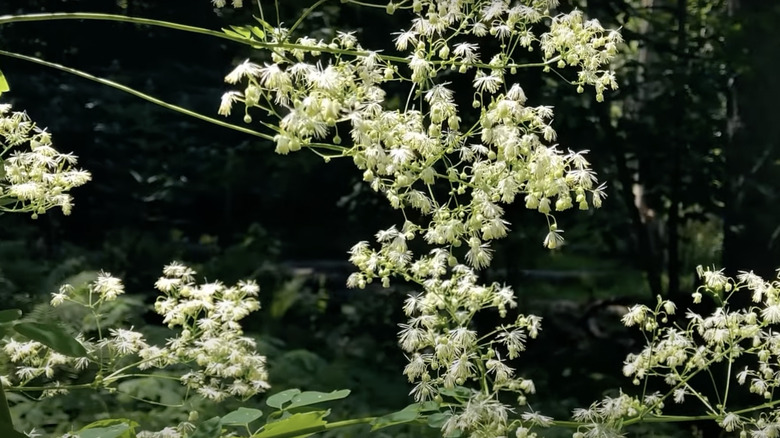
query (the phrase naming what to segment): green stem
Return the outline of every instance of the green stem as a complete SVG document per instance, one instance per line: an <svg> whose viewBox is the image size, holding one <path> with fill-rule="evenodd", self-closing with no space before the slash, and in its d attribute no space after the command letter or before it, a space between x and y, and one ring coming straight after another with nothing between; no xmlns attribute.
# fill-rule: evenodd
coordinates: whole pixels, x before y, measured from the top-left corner
<svg viewBox="0 0 780 438"><path fill-rule="evenodd" d="M151 362L160 359L163 355L159 355L153 357L144 359L130 364L114 371L103 379L103 382L110 383L119 379L132 376L135 374L128 375L122 374L123 372L137 367L145 363Z"/></svg>
<svg viewBox="0 0 780 438"><path fill-rule="evenodd" d="M59 390L65 390L84 389L93 388L93 386L90 382L86 384L56 386L12 386L5 389L9 391L20 392L36 391Z"/></svg>
<svg viewBox="0 0 780 438"><path fill-rule="evenodd" d="M167 28L187 32L216 37L251 46L255 48L274 49L284 49L288 50L297 49L309 52L316 51L325 53L349 55L358 57L367 56L372 52L349 50L325 47L315 47L285 42L265 42L234 36L218 31L166 21L122 15L97 13L42 13L38 14L10 15L0 16L0 25L9 23L66 20L90 20L123 22ZM546 61L526 64L509 64L502 66L493 66L482 63L472 63L454 62L439 60L432 60L431 63L435 65L442 64L451 65L457 67L464 65L469 67L493 70L501 68L521 68L542 67L551 65L561 57L557 56ZM384 55L377 55L377 59L398 63L407 64L411 61L404 57Z"/></svg>
<svg viewBox="0 0 780 438"><path fill-rule="evenodd" d="M156 98L127 86L75 69L58 64L33 57L3 50L0 50L0 55L19 59L34 63L69 73L119 90L135 96L165 108L217 125L262 138L268 140L274 140L270 135L262 133L240 126L236 125L192 111L187 109ZM0 17L0 24L2 21L2 17Z"/></svg>
<svg viewBox="0 0 780 438"><path fill-rule="evenodd" d="M729 351L729 357L726 378L725 390L724 391L723 400L721 404L720 411L722 413L726 410L728 398L729 397L730 385L732 374L732 369L734 361L734 350L732 347ZM730 335L734 336L730 328L729 329ZM716 395L717 393L717 387L716 389Z"/></svg>
<svg viewBox="0 0 780 438"><path fill-rule="evenodd" d="M22 22L52 21L57 20L86 20L115 21L169 28L181 31L211 36L229 40L244 44L250 43L245 39L228 35L220 31L216 31L209 29L185 25L178 23L145 18L114 14L94 13L80 13L46 13L15 15L6 15L0 16L0 25L9 23Z"/></svg>
<svg viewBox="0 0 780 438"><path fill-rule="evenodd" d="M298 429L292 431L271 435L274 438L291 438L303 436L340 428L364 424L369 424L374 421L378 417L364 417L366 418L353 419L327 423L323 425L314 426L306 428Z"/></svg>
<svg viewBox="0 0 780 438"><path fill-rule="evenodd" d="M624 420L622 423L623 426L628 426L640 423L659 423L686 422L706 420L717 420L720 416L716 414L704 414L706 415L690 416L662 415L656 415L641 417L636 417ZM590 423L585 423L574 421L554 421L551 426L569 428L577 428L586 426Z"/></svg>
<svg viewBox="0 0 780 438"><path fill-rule="evenodd" d="M320 0L305 10L298 19L289 30L291 34L303 21L307 17L317 8L328 0Z"/></svg>

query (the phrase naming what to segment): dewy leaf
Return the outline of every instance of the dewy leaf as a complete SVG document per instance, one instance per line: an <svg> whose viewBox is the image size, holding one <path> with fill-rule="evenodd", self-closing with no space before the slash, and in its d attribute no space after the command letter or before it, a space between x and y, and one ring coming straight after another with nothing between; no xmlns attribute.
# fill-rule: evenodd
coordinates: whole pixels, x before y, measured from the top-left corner
<svg viewBox="0 0 780 438"><path fill-rule="evenodd" d="M288 402L296 395L300 394L302 392L298 389L290 389L288 390L282 391L269 397L266 401L267 405L274 408L281 409L283 404Z"/></svg>
<svg viewBox="0 0 780 438"><path fill-rule="evenodd" d="M14 330L20 334L38 342L62 354L72 357L83 357L87 355L86 349L74 338L57 325L29 322L14 324Z"/></svg>
<svg viewBox="0 0 780 438"><path fill-rule="evenodd" d="M22 316L22 311L18 309L8 309L4 310L0 310L0 323L7 323L18 319Z"/></svg>
<svg viewBox="0 0 780 438"><path fill-rule="evenodd" d="M0 95L5 92L10 91L10 87L2 71L0 71Z"/></svg>
<svg viewBox="0 0 780 438"><path fill-rule="evenodd" d="M190 438L215 438L221 436L222 428L222 422L220 417L214 417L198 425L197 429L193 433Z"/></svg>
<svg viewBox="0 0 780 438"><path fill-rule="evenodd" d="M291 400L291 404L284 409L290 409L298 407L307 406L319 403L346 398L350 393L350 390L338 390L327 393L312 391L306 391L294 396Z"/></svg>
<svg viewBox="0 0 780 438"><path fill-rule="evenodd" d="M252 438L270 438L274 437L283 438L289 438L302 437L323 431L327 423L323 418L330 412L326 411L315 411L313 412L301 413L295 414L283 420L276 422L267 424L262 431L252 436Z"/></svg>
<svg viewBox="0 0 780 438"><path fill-rule="evenodd" d="M256 420L262 416L262 411L256 409L240 407L238 409L233 411L222 417L222 424L228 426L239 426L246 425Z"/></svg>

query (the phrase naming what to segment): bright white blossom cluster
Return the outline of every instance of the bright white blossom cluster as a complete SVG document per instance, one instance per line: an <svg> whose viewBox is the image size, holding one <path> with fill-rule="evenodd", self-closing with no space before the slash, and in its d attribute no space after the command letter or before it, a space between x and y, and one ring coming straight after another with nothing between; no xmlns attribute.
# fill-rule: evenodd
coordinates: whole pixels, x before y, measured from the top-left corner
<svg viewBox="0 0 780 438"><path fill-rule="evenodd" d="M9 387L21 389L32 383L45 389L45 396L65 391L68 382L58 380L58 376L71 374L57 371L96 369L95 387L112 387L120 380L138 371L171 367L190 370L181 377L182 383L207 399L218 401L230 396L248 398L269 388L264 357L255 352L255 340L244 336L239 321L260 307L256 297L260 288L253 282L241 282L231 287L218 283L195 284L193 270L181 264L175 263L165 267L164 276L157 281L156 287L163 295L155 304L155 310L164 317L164 322L171 328L180 330L177 336L170 338L164 346L149 345L142 333L131 329L101 327L100 313L124 292L122 281L103 272L84 292L66 285L52 296L51 304L55 307L68 303L88 309L94 315L96 339L90 338L88 333L80 334L77 338L87 351L86 357L69 357L58 353L35 341L5 340L4 350L16 367L15 375L3 377L3 383Z"/></svg>
<svg viewBox="0 0 780 438"><path fill-rule="evenodd" d="M73 204L69 191L88 182L92 178L88 172L74 168L78 160L71 154L62 154L52 147L51 134L37 127L25 112L12 112L9 104L0 104L0 158L2 158L2 169L0 169L0 211L17 212L31 212L34 218L54 207L60 207L64 214L70 214Z"/></svg>
<svg viewBox="0 0 780 438"><path fill-rule="evenodd" d="M163 316L168 328L181 328L179 336L169 340L168 345L158 351L147 351L138 355L145 360L143 367L154 367L165 366L167 362L198 365L182 377L182 383L195 390L204 397L213 400L221 400L229 396L248 398L269 388L264 357L256 353L254 340L244 335L239 321L261 307L256 299L259 289L255 282L241 282L230 288L221 283L194 284L194 270L180 264L172 264L164 268L164 277L160 278L154 286L165 295L155 302L155 311Z"/></svg>
<svg viewBox="0 0 780 438"><path fill-rule="evenodd" d="M710 296L718 306L706 317L688 309L683 318L675 321L676 307L671 301L659 299L654 308L643 305L633 305L621 319L626 326L636 326L645 333L649 342L639 353L627 355L623 369L624 375L633 378L635 385L647 385L648 380L654 378L661 380L671 388L667 392L644 394L641 398L625 396L596 403L589 408L575 411L574 419L588 425L582 427L579 437L606 437L621 436L620 428L649 417L663 417L662 409L669 404L696 403L727 432L739 432L739 437L764 438L776 437L780 432L780 400L776 399L775 392L780 385L780 340L775 328L780 321L780 274L777 280L767 281L751 272L741 272L734 278L726 277L723 272L699 267L698 271L702 284L693 294L694 303L699 303L704 296ZM698 374L711 374L714 367L723 368L725 375L703 380L694 379ZM728 401L749 399L752 393L756 404L736 407L729 405ZM701 387L701 382L712 382L712 387ZM735 395L743 387L743 394Z"/></svg>
<svg viewBox="0 0 780 438"><path fill-rule="evenodd" d="M363 48L353 33L339 32L329 41L294 36L294 30L263 24L263 29L249 27L225 32L271 51L270 63L242 62L224 80L241 88L224 94L218 113L228 116L240 102L247 124L258 110L278 121L261 120L281 155L307 148L329 159L349 156L372 189L383 194L391 206L404 212L405 223L376 233L377 247L362 241L352 248L350 260L360 269L348 278L348 286L362 288L377 279L386 287L394 277L418 284L422 290L408 299L405 309L409 322L401 325L400 342L410 361L404 372L415 385L412 393L417 400L438 400L454 387L474 388L460 412L453 413L445 427L491 438L535 423L530 420L509 421L507 413L513 409L500 394L512 393L521 407L534 388L532 381L518 377L505 361L516 357L540 328L540 317L516 314L489 333L477 333L471 321L480 310L495 309L505 318L515 305L513 290L505 285L479 285L477 271L492 263L491 241L505 237L510 229L502 207L521 197L527 208L541 212L548 222L548 233L542 243L549 248L559 247L564 239L552 212L577 207L583 210L600 206L605 194L583 153L558 148L551 107L529 105L524 89L513 78L519 68L572 69L579 71L571 82L579 88L592 84L600 101L604 91L618 86L608 65L621 40L619 33L604 30L595 20L585 21L580 11L553 15L556 0L531 0L515 6L504 0L413 1L411 26L395 35L396 56ZM386 101L388 83L408 83L409 93L403 108L388 108ZM456 96L451 78L465 74L472 86L468 96ZM415 255L408 244L418 236L431 248L427 254ZM526 64L520 62L536 49L541 54L542 62ZM480 38L500 41L500 49L479 44ZM389 3L388 13L410 4ZM458 105L471 102L465 114ZM537 32L544 24L550 25L548 32Z"/></svg>

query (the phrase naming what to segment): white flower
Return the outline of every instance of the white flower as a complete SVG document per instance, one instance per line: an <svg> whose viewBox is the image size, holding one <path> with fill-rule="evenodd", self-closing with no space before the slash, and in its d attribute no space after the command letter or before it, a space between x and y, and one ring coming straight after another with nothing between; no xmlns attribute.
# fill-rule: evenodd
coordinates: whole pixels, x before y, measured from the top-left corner
<svg viewBox="0 0 780 438"><path fill-rule="evenodd" d="M491 75L487 75L479 69L473 82L473 86L478 92L482 92L486 91L490 93L494 93L498 91L503 81L501 78L492 74Z"/></svg>
<svg viewBox="0 0 780 438"><path fill-rule="evenodd" d="M100 298L106 301L111 301L116 299L118 295L124 294L124 287L121 280L112 276L109 273L101 272L96 280L92 283L91 288L94 292L98 294Z"/></svg>
<svg viewBox="0 0 780 438"><path fill-rule="evenodd" d="M564 242L564 238L561 234L565 230L559 230L555 229L557 230L552 230L548 233L543 242L543 245L549 249L553 249L557 248ZM549 202L548 198L543 199Z"/></svg>
<svg viewBox="0 0 780 438"><path fill-rule="evenodd" d="M218 115L228 116L231 114L232 106L234 102L240 101L242 94L238 92L234 91L230 91L222 95L220 106L218 110Z"/></svg>
<svg viewBox="0 0 780 438"><path fill-rule="evenodd" d="M247 59L232 70L225 78L225 82L232 84L236 84L245 78L256 78L260 77L264 70L258 65L251 62Z"/></svg>
<svg viewBox="0 0 780 438"><path fill-rule="evenodd" d="M765 322L772 324L780 322L780 304L774 304L768 306L761 311L761 315Z"/></svg>
<svg viewBox="0 0 780 438"><path fill-rule="evenodd" d="M741 426L742 422L740 418L737 414L732 413L728 413L719 423L727 432L731 432L735 430Z"/></svg>
<svg viewBox="0 0 780 438"><path fill-rule="evenodd" d="M521 415L522 419L531 423L534 425L542 427L547 427L551 426L553 422L553 418L546 416L540 414L536 412L526 412Z"/></svg>

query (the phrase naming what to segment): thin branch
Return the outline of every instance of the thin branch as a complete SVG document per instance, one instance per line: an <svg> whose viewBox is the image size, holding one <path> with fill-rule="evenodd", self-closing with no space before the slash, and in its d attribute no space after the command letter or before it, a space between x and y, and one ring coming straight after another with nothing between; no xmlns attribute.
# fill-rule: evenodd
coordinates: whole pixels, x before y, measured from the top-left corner
<svg viewBox="0 0 780 438"><path fill-rule="evenodd" d="M156 98L127 86L102 78L98 77L82 71L44 60L38 58L12 52L0 50L0 55L23 60L59 70L105 85L109 86L148 101L165 108L220 126L262 138L266 140L273 140L272 136L201 114Z"/></svg>
<svg viewBox="0 0 780 438"><path fill-rule="evenodd" d="M0 16L0 25L9 23L66 20L83 20L114 21L161 27L210 36L228 40L256 48L269 49L280 48L290 50L316 51L324 53L347 55L358 57L370 56L371 52L324 47L316 47L286 42L268 42L258 41L247 38L231 35L218 31L166 21L121 15L96 13L42 13L38 14L10 15ZM468 63L439 60L431 60L430 64L453 66L458 67L464 65L469 67L493 70L503 68L524 68L543 67L557 62L559 56L542 62L522 64L509 64L501 66L494 66L482 63ZM409 58L397 56L374 54L382 61L406 64L410 62Z"/></svg>

